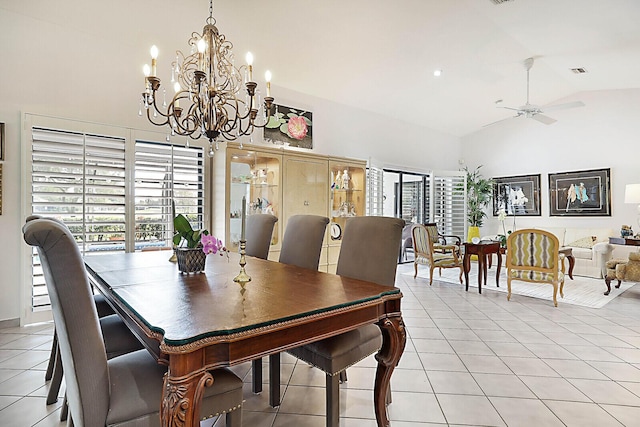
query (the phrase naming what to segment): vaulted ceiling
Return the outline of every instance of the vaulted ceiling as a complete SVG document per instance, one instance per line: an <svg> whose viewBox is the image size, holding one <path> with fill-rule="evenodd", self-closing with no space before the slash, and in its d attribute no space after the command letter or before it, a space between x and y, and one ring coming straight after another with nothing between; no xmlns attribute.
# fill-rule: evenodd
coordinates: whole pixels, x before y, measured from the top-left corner
<svg viewBox="0 0 640 427"><path fill-rule="evenodd" d="M259 74L268 67L273 73L273 85L375 112L458 136L463 136L481 129L482 125L511 116L512 111L496 108L496 104L515 107L523 105L526 98L526 73L523 63L526 58L536 58L531 73L531 102L540 105L560 102L583 91L640 88L640 0L513 0L497 4L492 0L272 0L268 1L216 0L214 10L218 28L234 43L238 62L249 49L256 58L255 67ZM122 44L123 62L139 56L139 63L131 63L132 73L136 73L147 59L148 46L155 42L161 49L161 58L168 69L172 51L186 49L187 40L193 31L200 32L208 14L208 0L87 2L78 0L38 1L38 8L29 6L30 2L0 0L0 7L36 15L38 19L76 26L78 31L107 36ZM549 114L561 121L563 110ZM571 68L584 68L587 73L575 74ZM434 69L442 69L441 77L433 77Z"/></svg>

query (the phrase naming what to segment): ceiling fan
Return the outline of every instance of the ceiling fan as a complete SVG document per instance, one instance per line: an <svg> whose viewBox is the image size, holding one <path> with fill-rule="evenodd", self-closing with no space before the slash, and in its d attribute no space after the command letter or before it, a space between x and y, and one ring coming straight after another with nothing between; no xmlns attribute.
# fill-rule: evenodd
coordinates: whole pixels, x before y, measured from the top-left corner
<svg viewBox="0 0 640 427"><path fill-rule="evenodd" d="M493 122L483 126L484 127L492 125L509 119L521 117L529 118L548 125L555 123L557 120L542 113L549 111L572 108L581 107L586 105L581 101L577 101L561 104L540 107L529 102L529 74L534 62L534 58L526 58L524 64L527 74L527 95L526 104L518 108L501 106L499 107L517 112L515 116L510 117Z"/></svg>

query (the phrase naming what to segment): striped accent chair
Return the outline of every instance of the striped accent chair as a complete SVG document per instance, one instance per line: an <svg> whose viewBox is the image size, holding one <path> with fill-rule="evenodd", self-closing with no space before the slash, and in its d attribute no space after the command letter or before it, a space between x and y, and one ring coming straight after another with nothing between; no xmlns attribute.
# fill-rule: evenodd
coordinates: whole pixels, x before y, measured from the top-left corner
<svg viewBox="0 0 640 427"><path fill-rule="evenodd" d="M523 229L511 233L507 240L506 264L507 270L507 282L508 290L507 299L510 300L512 280L516 280L537 283L548 283L553 285L553 298L554 306L558 307L556 297L559 286L561 298L563 297L564 275L564 257L559 255L559 239L550 232L537 229Z"/></svg>
<svg viewBox="0 0 640 427"><path fill-rule="evenodd" d="M434 269L438 267L440 274L442 268L460 268L460 273L459 280L462 285L463 265L462 260L459 255L459 247L455 245L442 245L438 243L440 238L436 227L426 227L420 224L415 224L412 229L413 244L415 257L414 266L415 270L414 279L417 275L418 271L418 264L428 265L430 270L430 285L432 285Z"/></svg>

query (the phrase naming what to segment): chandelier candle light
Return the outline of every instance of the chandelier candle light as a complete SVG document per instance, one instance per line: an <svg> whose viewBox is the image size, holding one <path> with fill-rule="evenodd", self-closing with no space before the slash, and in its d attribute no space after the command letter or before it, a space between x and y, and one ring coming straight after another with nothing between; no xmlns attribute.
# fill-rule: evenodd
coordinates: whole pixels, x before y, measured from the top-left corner
<svg viewBox="0 0 640 427"><path fill-rule="evenodd" d="M210 0L209 15L201 35L194 32L189 40L191 54L186 56L180 51L176 51L176 58L172 65L171 80L175 94L167 105L165 89L160 106L157 98L161 80L157 76L157 60L159 52L155 44L151 49L151 67L145 64L143 70L145 77L145 89L142 95L139 116L143 116L142 107L146 110L146 116L151 123L158 126L170 126L172 135L176 134L194 139L198 139L203 136L209 140L209 156L213 156L221 138L232 141L246 135L251 135L255 128L262 128L268 123L274 99L271 95L271 71L265 71L266 95L262 102L257 83L253 81L253 54L247 53L246 57L247 66L235 67L232 50L233 46L218 30L213 15L213 0ZM243 101L241 90L243 85L247 90Z"/></svg>

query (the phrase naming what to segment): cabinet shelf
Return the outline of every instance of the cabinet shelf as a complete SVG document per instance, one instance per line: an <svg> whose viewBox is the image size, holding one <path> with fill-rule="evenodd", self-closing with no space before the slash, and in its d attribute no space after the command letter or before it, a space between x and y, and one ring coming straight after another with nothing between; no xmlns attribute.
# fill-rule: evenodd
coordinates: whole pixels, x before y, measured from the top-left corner
<svg viewBox="0 0 640 427"><path fill-rule="evenodd" d="M360 192L363 190L359 189L332 189L332 192L335 193L347 193Z"/></svg>

